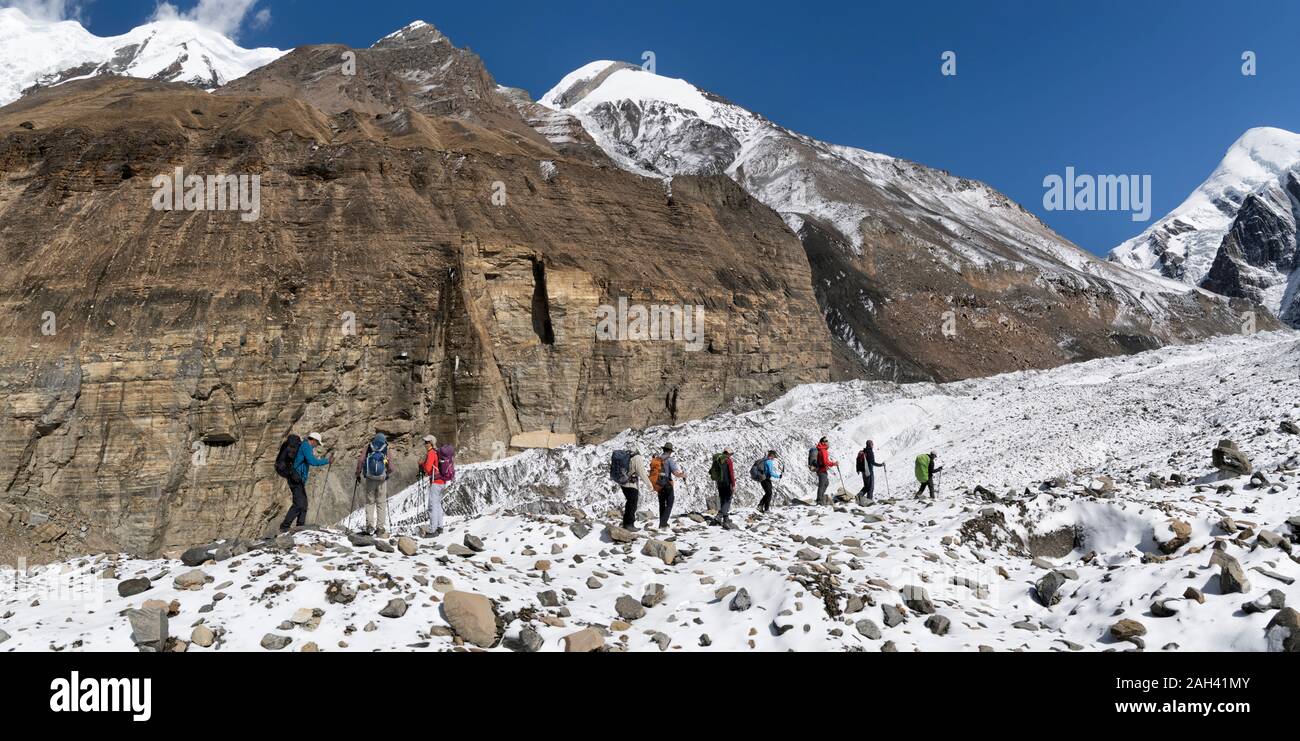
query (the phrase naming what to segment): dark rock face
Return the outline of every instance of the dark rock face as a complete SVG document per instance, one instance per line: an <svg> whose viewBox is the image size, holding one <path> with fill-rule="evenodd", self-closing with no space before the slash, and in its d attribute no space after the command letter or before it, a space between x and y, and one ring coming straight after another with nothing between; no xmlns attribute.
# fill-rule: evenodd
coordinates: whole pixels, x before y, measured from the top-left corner
<svg viewBox="0 0 1300 741"><path fill-rule="evenodd" d="M1252 194L1246 198L1221 246L1211 269L1200 284L1202 288L1230 297L1247 299L1275 311L1278 307L1268 306L1264 293L1267 289L1286 282L1297 267L1296 219L1291 198L1272 192L1263 194ZM1300 183L1293 172L1289 175L1288 190L1300 203Z"/></svg>
<svg viewBox="0 0 1300 741"><path fill-rule="evenodd" d="M321 431L338 465L313 470L308 486L315 523L336 521L351 508L352 463L376 429L388 434L398 467L389 491L414 483L420 437L430 432L459 448L459 464L489 458L530 433L555 432L594 442L626 429L708 416L742 398L771 398L795 385L829 379L830 347L801 245L776 214L724 177L678 178L669 199L660 182L561 155L523 122L474 57L436 39L409 44L397 39L358 53L357 76L338 77L339 48L298 50L215 96L156 82L102 78L38 92L0 111L0 254L10 269L0 276L0 330L13 340L0 349L0 468L6 493L63 503L93 523L87 544L149 555L225 537L261 536L288 506L287 486L271 470L280 443L289 432ZM696 353L679 341L604 341L594 331L599 308L622 298L641 305L704 307L704 344ZM197 175L259 175L261 208L255 221L226 210L154 210L154 178L177 169Z"/></svg>

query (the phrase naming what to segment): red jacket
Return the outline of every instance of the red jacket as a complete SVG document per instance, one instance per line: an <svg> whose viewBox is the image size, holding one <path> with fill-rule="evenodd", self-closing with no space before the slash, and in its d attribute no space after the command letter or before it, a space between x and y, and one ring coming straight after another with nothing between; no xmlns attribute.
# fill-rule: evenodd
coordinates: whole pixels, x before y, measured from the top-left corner
<svg viewBox="0 0 1300 741"><path fill-rule="evenodd" d="M818 472L826 472L837 464L830 458L828 445L822 444L818 444L817 448L818 452Z"/></svg>
<svg viewBox="0 0 1300 741"><path fill-rule="evenodd" d="M440 479L439 459L436 449L428 450L425 458L420 464L420 469L422 473L436 484L441 485L446 483Z"/></svg>

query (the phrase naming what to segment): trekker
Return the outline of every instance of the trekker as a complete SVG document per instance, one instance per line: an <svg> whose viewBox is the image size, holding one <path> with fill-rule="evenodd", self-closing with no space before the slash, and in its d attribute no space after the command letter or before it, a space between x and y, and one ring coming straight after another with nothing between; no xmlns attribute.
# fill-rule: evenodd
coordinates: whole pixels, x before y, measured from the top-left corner
<svg viewBox="0 0 1300 741"><path fill-rule="evenodd" d="M829 454L829 438L823 437L814 449L810 458L810 469L818 476L817 502L818 506L828 506L832 504L826 493L830 486L829 471L839 466L838 462L832 460Z"/></svg>
<svg viewBox="0 0 1300 741"><path fill-rule="evenodd" d="M763 490L764 494L758 505L758 511L762 513L769 512L773 503L774 489L773 481L781 479L781 473L776 451L772 450L767 453L766 457L757 461L751 469L751 477L758 481Z"/></svg>
<svg viewBox="0 0 1300 741"><path fill-rule="evenodd" d="M874 500L874 468L886 468L885 464L877 462L875 457L874 442L869 440L865 445L864 449L859 453L857 461L857 471L862 475L863 483L863 488L858 494L857 499L860 506L867 500Z"/></svg>
<svg viewBox="0 0 1300 741"><path fill-rule="evenodd" d="M652 459L650 473L658 494L659 506L659 529L667 529L674 503L674 478L685 480L686 474L674 458L674 446L670 443L665 443L662 454Z"/></svg>
<svg viewBox="0 0 1300 741"><path fill-rule="evenodd" d="M373 439L362 451L356 466L356 481L363 486L366 522L366 534L383 536L387 534L387 483L392 471L386 437L383 433L377 433Z"/></svg>
<svg viewBox="0 0 1300 741"><path fill-rule="evenodd" d="M625 503L620 528L634 532L639 530L635 523L640 491L640 483L645 482L653 488L654 484L647 475L643 457L639 452L627 450L613 452L611 459L611 479L620 489L625 497Z"/></svg>
<svg viewBox="0 0 1300 741"><path fill-rule="evenodd" d="M429 522L426 528L430 538L440 536L443 530L444 516L442 504L442 497L446 484L441 475L440 460L436 445L437 441L435 436L429 435L422 438L426 448L425 456L419 465L422 476L424 480Z"/></svg>
<svg viewBox="0 0 1300 741"><path fill-rule="evenodd" d="M716 523L720 526L726 528L730 527L729 515L735 488L735 479L734 464L732 451L728 448L720 454L714 456L713 462L710 472L710 477L716 482L719 496L719 508Z"/></svg>
<svg viewBox="0 0 1300 741"><path fill-rule="evenodd" d="M309 435L305 445L299 443L294 459L291 476L289 482L292 498L292 505L280 527L280 533L287 532L296 518L296 527L305 527L307 512L309 507L306 491L310 468L331 465L332 458L318 458L315 453L316 448L323 443L323 437L318 433L314 432Z"/></svg>
<svg viewBox="0 0 1300 741"><path fill-rule="evenodd" d="M915 498L921 498L924 492L929 489L931 500L935 499L935 493L933 485L934 475L942 471L943 467L935 467L937 453L932 453L919 455L916 460L915 474L920 486Z"/></svg>

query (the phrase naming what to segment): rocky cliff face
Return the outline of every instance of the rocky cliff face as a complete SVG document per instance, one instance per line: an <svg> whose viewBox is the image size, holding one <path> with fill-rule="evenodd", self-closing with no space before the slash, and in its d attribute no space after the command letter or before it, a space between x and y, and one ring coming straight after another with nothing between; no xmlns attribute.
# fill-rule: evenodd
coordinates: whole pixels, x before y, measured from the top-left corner
<svg viewBox="0 0 1300 741"><path fill-rule="evenodd" d="M286 510L286 489L271 467L286 433L320 430L337 462L311 479L312 520L333 521L351 509L354 455L377 428L394 439L398 487L413 481L416 440L429 432L458 445L465 461L499 456L521 435L545 430L597 441L625 429L686 420L829 376L830 342L818 310L802 246L776 215L726 178L680 178L668 195L660 182L560 153L521 119L476 59L436 40L406 38L358 51L357 76L339 75L335 48L301 49L217 96L179 85L107 78L44 89L0 111L0 247L7 270L0 277L0 330L12 340L0 349L0 481L14 522L53 517L47 544L25 545L28 558L99 546L150 554L215 538L263 534ZM703 307L704 335L697 351L678 334L653 342L595 332L601 306L617 306L621 297L634 306ZM201 197L160 210L158 176L172 177L178 167L187 176L235 175L259 178L259 208L217 208Z"/></svg>
<svg viewBox="0 0 1300 741"><path fill-rule="evenodd" d="M1297 215L1300 211L1300 179L1294 171L1285 176L1282 186L1265 188L1245 199L1220 247L1210 270L1201 283L1201 287L1223 295L1247 299L1272 311L1294 325L1300 310L1290 283L1300 265L1297 260Z"/></svg>
<svg viewBox="0 0 1300 741"><path fill-rule="evenodd" d="M619 62L594 62L569 75L539 101L578 119L610 158L627 170L669 179L684 175L725 174L779 213L802 240L812 268L819 304L835 342L837 377L953 380L1108 356L1237 331L1240 311L1223 299L1100 261L1059 236L1019 205L987 185L901 159L815 140L784 128L711 92Z"/></svg>

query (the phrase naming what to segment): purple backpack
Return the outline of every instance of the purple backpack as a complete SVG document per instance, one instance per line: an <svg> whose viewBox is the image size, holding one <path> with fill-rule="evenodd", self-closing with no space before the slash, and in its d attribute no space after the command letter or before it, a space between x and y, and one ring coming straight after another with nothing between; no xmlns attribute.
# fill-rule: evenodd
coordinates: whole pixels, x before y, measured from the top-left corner
<svg viewBox="0 0 1300 741"><path fill-rule="evenodd" d="M455 478L455 467L454 463L455 451L454 447L449 444L445 444L438 449L439 478L445 482L452 482Z"/></svg>

